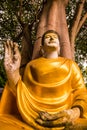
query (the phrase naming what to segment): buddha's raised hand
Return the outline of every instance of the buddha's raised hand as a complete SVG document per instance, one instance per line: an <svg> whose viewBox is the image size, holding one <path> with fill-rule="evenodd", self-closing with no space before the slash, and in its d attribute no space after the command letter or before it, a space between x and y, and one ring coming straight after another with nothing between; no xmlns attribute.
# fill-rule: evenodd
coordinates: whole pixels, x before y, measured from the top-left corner
<svg viewBox="0 0 87 130"><path fill-rule="evenodd" d="M18 47L17 43L13 42L14 41L7 40L7 42L5 44L5 51L4 64L7 76L9 85L11 86L15 86L17 83L20 77L19 70L21 61L21 57Z"/></svg>

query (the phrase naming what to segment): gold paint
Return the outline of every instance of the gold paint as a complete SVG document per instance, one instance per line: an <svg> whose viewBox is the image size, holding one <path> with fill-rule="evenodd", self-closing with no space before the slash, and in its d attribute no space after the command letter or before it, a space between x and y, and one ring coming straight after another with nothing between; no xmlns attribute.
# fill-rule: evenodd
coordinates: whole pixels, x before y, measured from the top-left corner
<svg viewBox="0 0 87 130"><path fill-rule="evenodd" d="M9 125L9 130L17 130L17 129L13 129L13 124L15 124L13 122L16 122L16 126L20 127L20 125L23 125L23 127L27 130L27 127L29 127L29 130L35 129L42 130L50 130L50 128L44 128L36 123L35 120L38 116L38 112L41 111L46 111L52 114L53 114L62 110L68 109L72 107L72 106L76 106L80 105L83 109L83 117L87 118L87 94L85 86L82 78L81 73L77 65L73 61L63 58L59 57L59 58L52 59L40 58L32 61L26 66L23 82L20 80L19 80L17 88L17 101L18 109L23 119L28 125L24 126L22 123L17 124L19 123L17 122L21 122L15 119L12 123L12 125ZM13 118L5 118L5 117L2 113L3 117L3 121L6 119L6 122L8 119L8 123L6 124L10 124L10 121L14 119ZM61 130L65 127L58 128L60 127L55 127L57 128L52 128L52 130ZM0 121L0 125L4 124ZM4 107L1 107L0 109L4 109ZM2 116L0 116L0 120L2 119ZM7 130L2 128L1 130ZM5 99L6 98L3 98L3 102ZM21 127L19 130L22 130ZM87 123L87 120L85 120L86 121Z"/></svg>

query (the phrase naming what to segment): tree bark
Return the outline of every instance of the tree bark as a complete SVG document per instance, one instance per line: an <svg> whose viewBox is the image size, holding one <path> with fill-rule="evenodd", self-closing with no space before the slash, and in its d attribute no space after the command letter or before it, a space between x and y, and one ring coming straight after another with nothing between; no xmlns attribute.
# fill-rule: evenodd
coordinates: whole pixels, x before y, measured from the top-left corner
<svg viewBox="0 0 87 130"><path fill-rule="evenodd" d="M72 58L71 54L71 50L69 37L67 25L66 18L65 8L68 2L68 0L48 0L47 3L44 4L43 12L42 13L39 24L37 32L36 41L34 47L32 59L34 59L38 57L39 57L39 52L41 44L41 40L42 36L44 33L45 32L48 30L53 30L57 31L60 37L61 50L61 54L60 55L64 57L70 58L70 59Z"/></svg>
<svg viewBox="0 0 87 130"><path fill-rule="evenodd" d="M20 71L21 75L23 75L26 64L31 60L33 47L32 46L31 33L31 26L29 29L29 25L26 25L23 30L23 35L22 44L21 57L22 57Z"/></svg>

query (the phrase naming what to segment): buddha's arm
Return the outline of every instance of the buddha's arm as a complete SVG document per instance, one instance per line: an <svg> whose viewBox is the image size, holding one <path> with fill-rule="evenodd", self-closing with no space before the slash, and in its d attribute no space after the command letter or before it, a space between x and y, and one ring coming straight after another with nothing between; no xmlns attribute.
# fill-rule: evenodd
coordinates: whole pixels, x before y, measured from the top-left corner
<svg viewBox="0 0 87 130"><path fill-rule="evenodd" d="M85 113L87 113L87 90L84 84L83 78L80 70L76 63L74 63L72 67L73 71L72 70L73 74L72 81L72 86L74 98L74 101L72 107L79 107L79 108L81 112L81 116L85 116Z"/></svg>
<svg viewBox="0 0 87 130"><path fill-rule="evenodd" d="M20 67L21 60L21 56L18 48L18 44L12 41L8 40L7 41L5 44L5 50L4 65L5 69L8 81L9 85L9 86L13 87L16 86L17 83L20 77L19 69Z"/></svg>
<svg viewBox="0 0 87 130"><path fill-rule="evenodd" d="M15 43L9 40L7 40L7 42L5 44L5 54L4 63L5 69L7 76L8 81L6 85L1 99L0 108L0 113L12 113L15 109L16 111L16 87L18 82L20 78L19 68L20 68L21 57L18 47L17 43Z"/></svg>

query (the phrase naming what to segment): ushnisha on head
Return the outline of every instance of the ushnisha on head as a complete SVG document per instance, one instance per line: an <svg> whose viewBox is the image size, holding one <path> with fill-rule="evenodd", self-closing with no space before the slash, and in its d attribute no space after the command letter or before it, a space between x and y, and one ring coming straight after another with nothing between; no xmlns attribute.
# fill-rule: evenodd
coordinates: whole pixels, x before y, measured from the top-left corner
<svg viewBox="0 0 87 130"><path fill-rule="evenodd" d="M59 43L60 38L57 32L53 30L49 30L45 32L42 37L42 41L41 50L43 55L46 55L54 53L54 52L57 53L57 56L60 52L60 41Z"/></svg>

